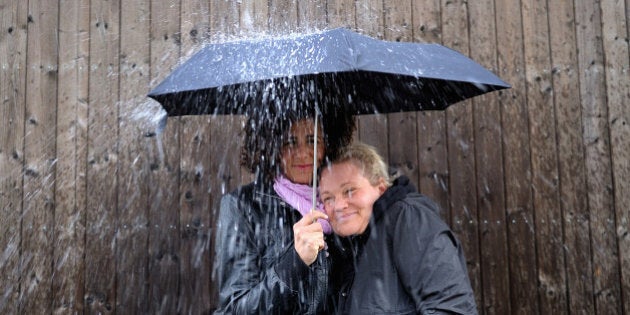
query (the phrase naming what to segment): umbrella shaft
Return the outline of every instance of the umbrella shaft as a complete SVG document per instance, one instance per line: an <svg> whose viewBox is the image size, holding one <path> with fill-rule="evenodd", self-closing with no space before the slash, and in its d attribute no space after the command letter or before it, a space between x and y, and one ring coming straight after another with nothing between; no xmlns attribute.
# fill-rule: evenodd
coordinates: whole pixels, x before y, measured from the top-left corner
<svg viewBox="0 0 630 315"><path fill-rule="evenodd" d="M318 131L318 117L317 113L315 113L314 122L314 140L313 163L313 175L312 180L313 184L312 195L312 206L311 211L315 210L316 204L316 199L317 179L317 175L318 161L317 157L318 155L317 151Z"/></svg>

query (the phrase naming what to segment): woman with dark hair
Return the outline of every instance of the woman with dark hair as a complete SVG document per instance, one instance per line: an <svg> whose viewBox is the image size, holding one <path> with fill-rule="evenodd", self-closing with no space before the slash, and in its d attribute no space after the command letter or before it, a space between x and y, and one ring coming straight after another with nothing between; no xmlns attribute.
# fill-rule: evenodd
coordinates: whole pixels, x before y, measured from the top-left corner
<svg viewBox="0 0 630 315"><path fill-rule="evenodd" d="M244 141L241 157L241 164L255 175L255 181L222 197L216 233L215 260L215 278L219 292L219 304L215 314L231 313L238 314L320 314L331 313L332 293L329 278L332 256L322 252L325 248L325 242L330 236L331 230L321 206L316 207L321 211L312 211L312 188L314 160L314 144L317 140L317 163L333 158L340 149L351 141L354 125L353 117L346 115L337 115L333 112L320 113L316 102L300 101L304 96L283 94L285 98L269 94L267 105L250 110L244 129ZM316 135L314 117L320 115Z"/></svg>

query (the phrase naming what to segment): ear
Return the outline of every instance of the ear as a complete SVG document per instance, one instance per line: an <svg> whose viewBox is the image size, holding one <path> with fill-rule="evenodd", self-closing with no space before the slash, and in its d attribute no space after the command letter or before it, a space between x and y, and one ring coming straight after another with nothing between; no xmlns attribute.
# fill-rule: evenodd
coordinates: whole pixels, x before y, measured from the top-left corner
<svg viewBox="0 0 630 315"><path fill-rule="evenodd" d="M380 179L379 180L379 184L378 182L377 186L379 190L380 194L382 194L387 190L387 186L384 179L382 178Z"/></svg>

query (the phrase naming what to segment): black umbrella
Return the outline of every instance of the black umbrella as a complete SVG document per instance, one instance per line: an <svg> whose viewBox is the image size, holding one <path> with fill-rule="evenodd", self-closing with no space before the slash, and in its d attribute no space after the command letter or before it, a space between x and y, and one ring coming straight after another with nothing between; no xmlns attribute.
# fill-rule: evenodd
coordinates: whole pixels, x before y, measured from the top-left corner
<svg viewBox="0 0 630 315"><path fill-rule="evenodd" d="M492 73L462 54L438 44L429 44L383 41L359 34L342 28L310 34L239 41L207 45L175 70L148 95L160 102L169 116L211 114L244 114L248 105L260 106L252 101L262 97L262 93L272 85L288 81L314 82L318 88L327 88L334 98L344 99L344 109L354 114L364 114L443 109L449 105L491 91L503 89L511 87Z"/></svg>
<svg viewBox="0 0 630 315"><path fill-rule="evenodd" d="M266 106L266 102L280 94L289 101L299 97L312 98L323 115L337 111L359 115L365 114L444 109L451 104L492 91L511 87L492 73L465 56L442 45L383 41L340 28L311 34L255 39L207 45L175 70L168 77L149 93L150 97L160 102L169 116L211 114L245 114L254 107Z"/></svg>

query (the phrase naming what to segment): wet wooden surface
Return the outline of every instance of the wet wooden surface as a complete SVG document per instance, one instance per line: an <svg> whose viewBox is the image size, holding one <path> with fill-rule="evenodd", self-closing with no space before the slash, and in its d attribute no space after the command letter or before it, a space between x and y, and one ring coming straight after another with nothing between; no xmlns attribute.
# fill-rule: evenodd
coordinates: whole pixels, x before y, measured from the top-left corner
<svg viewBox="0 0 630 315"><path fill-rule="evenodd" d="M11 0L0 6L0 97L0 275L0 313L206 313L216 307L216 290L212 278L214 220L221 195L253 178L239 167L241 117L173 117L162 127L155 114L160 106L145 95L181 63L206 44L263 34L294 33L343 26L380 39L441 43L476 60L512 85L512 89L492 93L456 104L445 111L360 116L355 138L374 145L392 166L396 166L443 209L442 215L463 243L480 314L630 314L630 237L628 232L630 199L630 132L627 100L630 96L628 33L628 1L554 1L334 0L302 1L289 0L209 1L202 0L30 1Z"/></svg>

